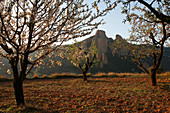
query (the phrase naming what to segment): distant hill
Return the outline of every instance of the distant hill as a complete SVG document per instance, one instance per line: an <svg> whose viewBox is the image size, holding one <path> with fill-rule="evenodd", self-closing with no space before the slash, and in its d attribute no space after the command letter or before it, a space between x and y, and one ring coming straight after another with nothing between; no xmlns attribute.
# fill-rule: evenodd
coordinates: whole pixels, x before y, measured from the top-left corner
<svg viewBox="0 0 170 113"><path fill-rule="evenodd" d="M108 73L109 72L132 72L130 73L138 72L142 72L142 70L137 65L132 62L131 58L125 60L120 57L122 55L127 55L127 51L126 48L122 48L122 49L123 50L119 51L119 55L112 55L113 49L110 45L112 43L116 40L123 40L121 36L120 35L116 35L116 39L114 41L112 38L108 38L105 33L105 31L99 30L98 30L95 35L88 38L82 41L84 45L84 47L88 47L90 46L92 41L95 41L96 46L99 51L99 52L97 55L97 57L99 61L99 65L96 67L91 68L89 72L93 74L95 73L102 72ZM63 62L63 65L61 66L55 65L55 66L50 68L50 67L45 65L40 68L33 68L35 69L31 72L31 76L34 73L36 73L40 75L46 74L49 75L55 73L81 73L81 72L77 67L73 66L70 62L65 59L63 59L58 57L53 60L59 60ZM164 51L165 57L163 57L162 63L161 65L164 71L170 71L170 65L169 67L170 61L170 48L165 48ZM4 61L6 65L4 66L3 67L1 63L0 66L2 68L0 71L0 75L4 75L9 76L6 72L7 69L10 68L7 61ZM48 61L48 59L44 59L46 60L47 63ZM148 66L150 65L148 64L147 64Z"/></svg>

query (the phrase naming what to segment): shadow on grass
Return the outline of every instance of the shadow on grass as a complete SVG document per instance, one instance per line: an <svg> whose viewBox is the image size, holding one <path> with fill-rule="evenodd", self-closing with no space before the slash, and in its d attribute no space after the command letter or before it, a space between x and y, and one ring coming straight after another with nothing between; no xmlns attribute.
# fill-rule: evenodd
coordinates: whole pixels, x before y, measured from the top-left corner
<svg viewBox="0 0 170 113"><path fill-rule="evenodd" d="M7 111L3 110L5 111L0 111L0 113L8 113L6 112L13 113L60 113L57 111L53 111L53 112L42 109L37 108L28 106L23 108L19 107L20 108L16 107L10 107ZM10 110L9 111L9 109L10 109Z"/></svg>
<svg viewBox="0 0 170 113"><path fill-rule="evenodd" d="M65 76L61 76L49 77L42 77L44 78L38 77L30 78L26 78L26 80L32 80L45 79L66 79L71 78L75 79L79 78L83 78L83 76L74 76L70 75L72 76L68 75L63 75ZM125 78L130 76L125 75L121 76L117 75L107 75L97 76L93 76L89 75L91 76L87 76L87 78L114 78L116 77L121 78ZM13 79L4 78L0 78L0 82L12 81Z"/></svg>
<svg viewBox="0 0 170 113"><path fill-rule="evenodd" d="M27 107L24 109L17 112L22 113L35 113L33 112L40 113L60 113L57 111L53 111L53 112L42 110L44 109L40 109L33 107Z"/></svg>
<svg viewBox="0 0 170 113"><path fill-rule="evenodd" d="M170 92L170 87L169 82L162 82L159 86L162 90Z"/></svg>
<svg viewBox="0 0 170 113"><path fill-rule="evenodd" d="M74 78L84 78L81 76L72 76L66 75L64 76L60 76L50 77L46 77L42 78L38 77L31 78L27 78L28 80L35 79L61 79Z"/></svg>
<svg viewBox="0 0 170 113"><path fill-rule="evenodd" d="M87 80L87 82L95 83L100 82L106 83L110 83L112 81L102 80Z"/></svg>
<svg viewBox="0 0 170 113"><path fill-rule="evenodd" d="M48 112L43 110L44 109L40 109L32 107L25 107L24 109L20 110L19 110L16 112L24 113L37 112L39 113Z"/></svg>
<svg viewBox="0 0 170 113"><path fill-rule="evenodd" d="M0 82L12 81L12 79L4 78L0 78Z"/></svg>
<svg viewBox="0 0 170 113"><path fill-rule="evenodd" d="M99 76L91 76L91 78L124 78L129 77L131 76L125 75L120 76L118 75L101 75Z"/></svg>

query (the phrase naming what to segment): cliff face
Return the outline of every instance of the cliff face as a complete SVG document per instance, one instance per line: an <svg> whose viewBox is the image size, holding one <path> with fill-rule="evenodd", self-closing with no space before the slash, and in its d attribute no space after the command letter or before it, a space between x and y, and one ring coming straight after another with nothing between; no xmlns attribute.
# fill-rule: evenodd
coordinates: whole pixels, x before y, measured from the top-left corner
<svg viewBox="0 0 170 113"><path fill-rule="evenodd" d="M115 65L115 62L118 62L114 60L113 59L117 58L112 55L113 48L110 47L110 45L114 40L110 38L107 37L105 33L105 31L99 30L98 30L95 35L83 41L85 47L89 47L90 46L92 41L95 41L96 46L99 52L98 51L97 58L99 62L99 66L98 68L102 69L106 67L106 66L110 67L108 66L114 67L118 67L119 64ZM127 48L122 48L122 50L118 53L121 55L127 55ZM116 40L120 40L120 41L124 39L119 35L116 35ZM111 71L112 71L112 69L108 70ZM103 69L106 70L108 69ZM133 68L132 70L134 70Z"/></svg>
<svg viewBox="0 0 170 113"><path fill-rule="evenodd" d="M106 55L106 53L108 50L109 43L108 38L105 33L105 31L99 30L98 30L93 38L93 41L95 41L96 45L97 48L99 52L98 51L97 57L100 62L100 68L103 68L104 64L108 64L108 59Z"/></svg>
<svg viewBox="0 0 170 113"><path fill-rule="evenodd" d="M94 36L93 38L93 42L94 40L96 44L98 49L101 53L106 53L108 50L108 37L106 36L104 31L100 30L98 30Z"/></svg>
<svg viewBox="0 0 170 113"><path fill-rule="evenodd" d="M83 41L84 43L85 41L84 45L85 47L89 47L90 46L92 41L95 41L96 46L98 50L97 58L99 62L99 66L97 68L91 69L94 71L112 72L142 72L142 70L137 65L133 63L131 58L130 58L126 60L120 57L123 56L127 56L128 54L128 48L126 46L122 47L120 51L119 51L117 56L113 56L112 51L113 53L113 48L109 45L115 41L111 38L108 38L105 33L105 31L99 30L98 30L95 35ZM164 71L170 70L170 68L167 68L167 63L163 64L166 61L170 63L170 59L164 58L162 61L162 67L166 70ZM115 40L122 41L124 40L120 35L116 35ZM147 68L150 67L148 63L144 63L144 64ZM168 50L168 48L164 50L170 51L170 47ZM168 53L167 51L166 53Z"/></svg>
<svg viewBox="0 0 170 113"><path fill-rule="evenodd" d="M95 35L83 41L84 43L85 41L84 45L85 47L89 47L90 46L92 41L94 41L99 52L98 51L97 58L100 63L99 66L101 68L103 68L104 64L108 64L108 59L106 55L106 54L108 51L109 46L109 42L108 38L105 33L105 31L99 30L98 30Z"/></svg>
<svg viewBox="0 0 170 113"><path fill-rule="evenodd" d="M95 41L96 46L98 50L97 58L99 62L99 63L98 67L94 67L89 70L93 75L93 73L104 72L108 73L109 72L142 72L142 70L137 65L132 62L131 58L125 60L119 56L127 56L128 52L128 48L126 46L122 48L121 49L118 53L118 55L113 55L112 53L114 48L113 48L109 45L114 42L116 40L122 41L124 40L120 35L116 35L115 40L112 39L107 37L105 31L99 30L98 30L94 36L90 37L83 41L82 42L83 46L87 48L91 46L92 41ZM40 69L40 72L44 74L49 74L49 70L51 70L51 73L55 73L56 72L61 73L65 72L70 73L81 73L81 71L76 67L72 65L72 64L65 60L63 60L63 64L61 67L56 65L54 68L52 68L48 69L48 66L43 69ZM170 58L163 58L162 62L162 66L165 71L170 71L170 67L168 65L170 62ZM165 48L166 53L170 53L170 48ZM144 64L147 66L148 66L148 64ZM46 72L42 72L45 71L46 69Z"/></svg>

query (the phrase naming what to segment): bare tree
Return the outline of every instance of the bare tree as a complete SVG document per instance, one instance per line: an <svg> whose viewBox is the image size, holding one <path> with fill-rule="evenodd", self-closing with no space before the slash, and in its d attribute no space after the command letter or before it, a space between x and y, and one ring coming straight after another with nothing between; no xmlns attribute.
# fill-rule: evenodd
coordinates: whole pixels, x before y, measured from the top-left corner
<svg viewBox="0 0 170 113"><path fill-rule="evenodd" d="M1 0L0 3L0 57L8 60L11 67L14 79L13 83L15 95L16 102L18 106L25 105L24 101L23 86L23 81L34 66L41 64L44 58L58 48L63 42L71 39L85 36L89 34L102 23L102 21L94 22L98 17L103 16L107 13L108 9L96 13L92 13L94 6L90 6L84 3L84 0Z"/></svg>
<svg viewBox="0 0 170 113"><path fill-rule="evenodd" d="M170 31L169 26L170 28L169 22L170 24L170 11L168 7L169 7L170 2L167 0L161 1L163 0L153 0L149 1L143 0L122 0L123 5L123 9L122 13L126 13L127 17L124 21L124 22L129 21L132 26L131 27L130 33L131 33L130 37L128 41L135 44L140 44L140 46L132 46L131 43L129 47L127 44L127 46L131 52L130 53L130 54L134 60L141 68L143 70L151 75L151 79L153 87L154 85L155 87L157 83L156 80L156 73L160 66L163 55L164 46L169 44ZM150 73L147 68L142 64L143 60L147 57L151 57L152 59L152 68Z"/></svg>
<svg viewBox="0 0 170 113"><path fill-rule="evenodd" d="M86 74L89 70L91 68L96 64L97 66L97 60L96 56L98 52L97 48L96 47L95 42L92 42L90 46L90 47L85 48L84 45L84 43L82 42L76 43L75 41L75 44L73 44L67 47L65 53L64 51L65 55L65 56L72 64L80 69L83 75L83 80L86 81L87 81L87 77Z"/></svg>
<svg viewBox="0 0 170 113"><path fill-rule="evenodd" d="M169 11L170 13L168 6L169 8L170 3L169 0L149 0L151 1L145 0L113 0L115 1L109 0L103 0L101 1L105 2L107 7L112 7L112 9L116 7L119 3L122 3L123 5L122 9L122 13L130 14L128 13L130 13L132 8L134 7L132 6L136 6L143 7L143 6L149 10L149 12L152 12L155 17L162 21L167 23L170 24L170 18ZM157 7L162 7L160 6L165 5L162 8L164 11L161 10ZM127 21L129 17L127 14ZM166 8L167 9L166 12L164 9Z"/></svg>

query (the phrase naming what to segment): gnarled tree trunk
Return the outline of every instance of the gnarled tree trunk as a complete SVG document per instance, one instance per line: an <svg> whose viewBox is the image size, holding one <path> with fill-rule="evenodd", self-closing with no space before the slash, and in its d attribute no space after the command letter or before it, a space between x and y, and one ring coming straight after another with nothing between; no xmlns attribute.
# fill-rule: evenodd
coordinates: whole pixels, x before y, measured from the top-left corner
<svg viewBox="0 0 170 113"><path fill-rule="evenodd" d="M14 79L13 84L15 96L16 102L18 107L19 106L24 106L25 104L24 100L23 87L23 81L19 79L14 80L16 79Z"/></svg>
<svg viewBox="0 0 170 113"><path fill-rule="evenodd" d="M83 72L83 80L86 81L87 81L87 79L86 72Z"/></svg>
<svg viewBox="0 0 170 113"><path fill-rule="evenodd" d="M157 85L156 76L156 69L152 69L151 72L151 76L152 86L156 86Z"/></svg>
<svg viewBox="0 0 170 113"><path fill-rule="evenodd" d="M25 75L25 71L23 70L27 67L24 65L22 65L21 73L19 75L18 66L18 58L16 57L12 59L11 58L10 62L13 73L14 78L13 81L14 92L17 106L24 106L25 104L24 100L23 87L23 82Z"/></svg>

